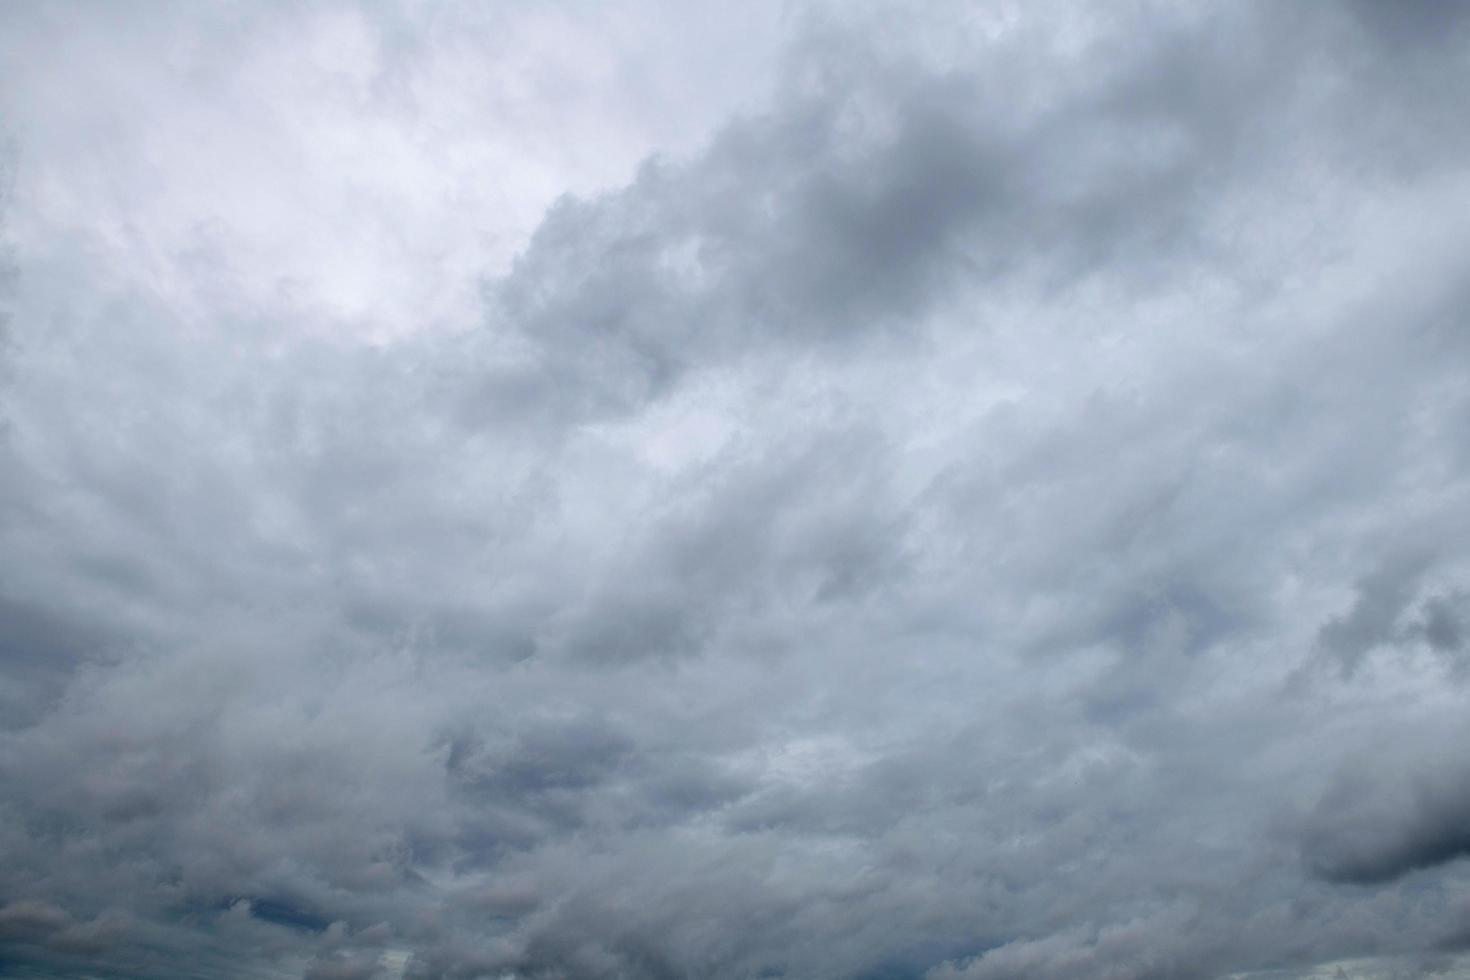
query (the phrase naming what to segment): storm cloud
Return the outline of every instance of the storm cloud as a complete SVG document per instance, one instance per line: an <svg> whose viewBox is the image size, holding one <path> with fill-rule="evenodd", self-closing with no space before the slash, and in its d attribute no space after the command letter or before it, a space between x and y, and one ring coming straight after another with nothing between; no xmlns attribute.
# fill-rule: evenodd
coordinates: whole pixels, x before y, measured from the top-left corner
<svg viewBox="0 0 1470 980"><path fill-rule="evenodd" d="M1470 369L1469 16L1456 4L748 4L356 4L9 4L0 15L5 331L0 353L0 976L93 977L956 980L963 978L1470 977Z"/></svg>

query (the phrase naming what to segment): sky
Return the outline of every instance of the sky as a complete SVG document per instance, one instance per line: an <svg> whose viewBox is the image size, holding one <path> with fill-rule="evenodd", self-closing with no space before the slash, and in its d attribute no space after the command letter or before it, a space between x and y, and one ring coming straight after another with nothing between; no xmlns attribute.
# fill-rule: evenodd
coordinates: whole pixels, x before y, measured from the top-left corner
<svg viewBox="0 0 1470 980"><path fill-rule="evenodd" d="M0 10L0 977L341 980L1396 980L1470 977L1470 126L1470 7L1445 0L1202 3L913 0L102 2L18 0Z"/></svg>

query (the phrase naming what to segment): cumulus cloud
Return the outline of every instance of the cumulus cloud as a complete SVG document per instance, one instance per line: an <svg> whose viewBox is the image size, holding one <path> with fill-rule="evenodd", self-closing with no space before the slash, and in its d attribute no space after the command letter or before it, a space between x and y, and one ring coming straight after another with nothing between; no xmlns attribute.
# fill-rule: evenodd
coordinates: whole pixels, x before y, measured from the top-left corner
<svg viewBox="0 0 1470 980"><path fill-rule="evenodd" d="M1470 391L1464 381L1470 145L1459 124L1470 24L1454 5L828 5L759 8L752 27L709 8L627 2L610 8L326 3L291 9L153 6L75 16L56 6L7 9L5 102L15 171L5 227L14 267L0 414L0 971L37 976L917 978L1463 975L1470 914L1464 737Z"/></svg>

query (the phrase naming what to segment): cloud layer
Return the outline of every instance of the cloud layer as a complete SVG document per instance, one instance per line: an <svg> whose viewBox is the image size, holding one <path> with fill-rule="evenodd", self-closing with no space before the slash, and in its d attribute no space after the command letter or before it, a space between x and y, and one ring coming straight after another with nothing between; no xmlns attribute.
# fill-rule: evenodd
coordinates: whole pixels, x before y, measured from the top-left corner
<svg viewBox="0 0 1470 980"><path fill-rule="evenodd" d="M17 976L404 978L1093 978L1470 976L1470 770L1463 762L1470 656L1470 374L1466 374L1470 172L1460 95L1470 77L1470 20L1455 4L814 6L757 12L758 26L641 3L600 10L509 6L493 17L450 5L143 7L76 18L45 7L8 10L8 319L0 396L0 969Z"/></svg>

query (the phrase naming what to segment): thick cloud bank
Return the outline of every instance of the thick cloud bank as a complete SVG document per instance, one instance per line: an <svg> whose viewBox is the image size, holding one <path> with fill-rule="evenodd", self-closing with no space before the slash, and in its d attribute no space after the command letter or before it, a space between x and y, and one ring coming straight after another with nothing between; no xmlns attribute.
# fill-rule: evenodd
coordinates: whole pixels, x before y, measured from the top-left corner
<svg viewBox="0 0 1470 980"><path fill-rule="evenodd" d="M1447 3L1027 4L758 7L745 19L681 5L309 5L9 5L4 12L6 332L0 374L0 976L71 977L974 980L1470 976L1470 306L1470 9Z"/></svg>

